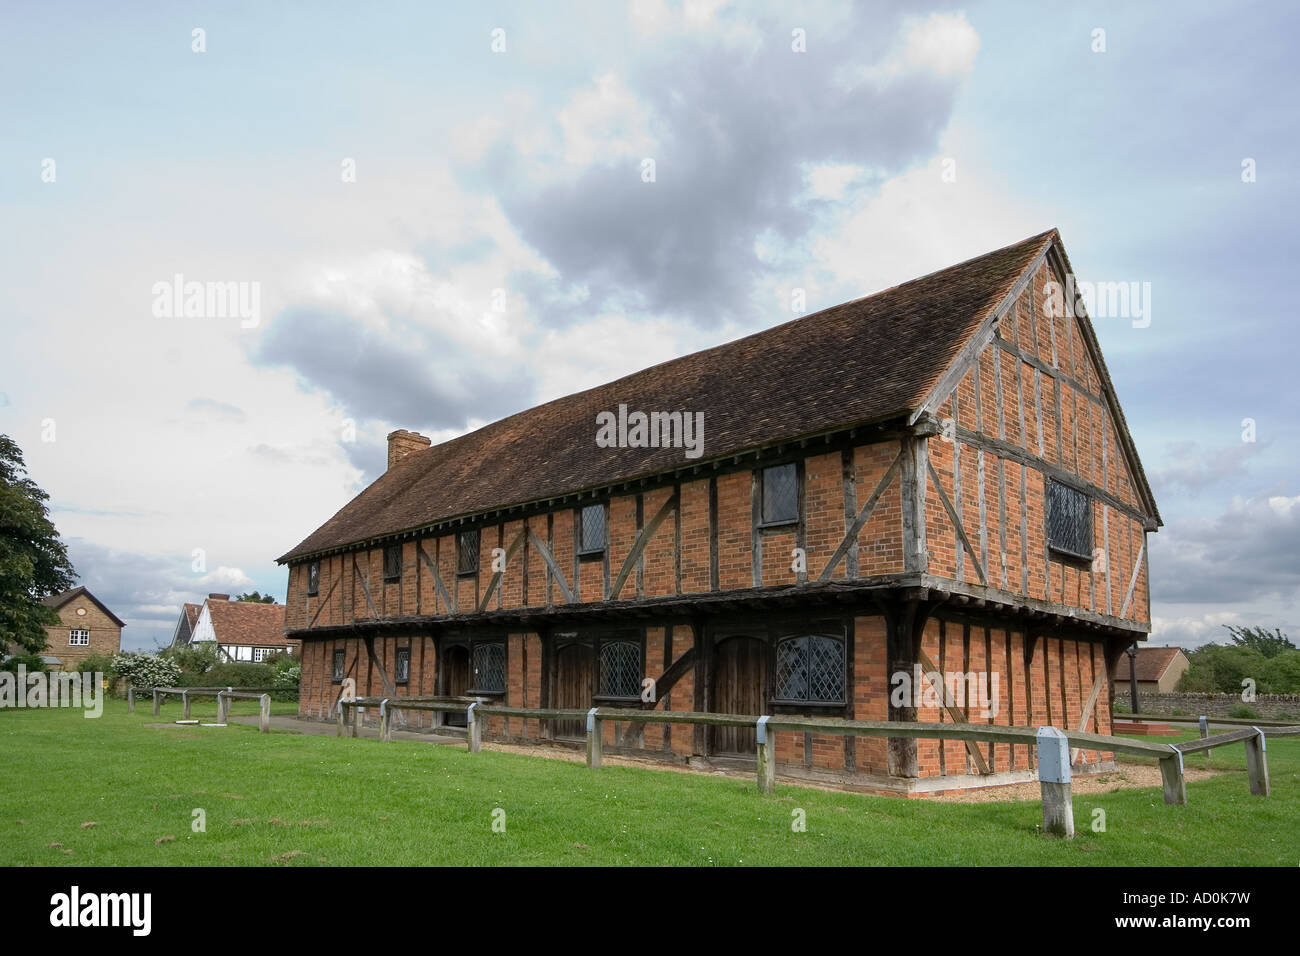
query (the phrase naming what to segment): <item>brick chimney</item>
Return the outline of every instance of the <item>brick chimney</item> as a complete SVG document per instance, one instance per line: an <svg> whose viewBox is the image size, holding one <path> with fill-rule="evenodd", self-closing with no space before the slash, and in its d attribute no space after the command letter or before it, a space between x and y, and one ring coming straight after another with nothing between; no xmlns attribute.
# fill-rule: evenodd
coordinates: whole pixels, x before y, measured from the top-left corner
<svg viewBox="0 0 1300 956"><path fill-rule="evenodd" d="M223 593L209 593L208 599L214 601L230 601L230 595Z"/></svg>
<svg viewBox="0 0 1300 956"><path fill-rule="evenodd" d="M387 469L391 469L396 463L413 453L431 445L431 439L420 434L403 429L398 429L387 435L388 447Z"/></svg>

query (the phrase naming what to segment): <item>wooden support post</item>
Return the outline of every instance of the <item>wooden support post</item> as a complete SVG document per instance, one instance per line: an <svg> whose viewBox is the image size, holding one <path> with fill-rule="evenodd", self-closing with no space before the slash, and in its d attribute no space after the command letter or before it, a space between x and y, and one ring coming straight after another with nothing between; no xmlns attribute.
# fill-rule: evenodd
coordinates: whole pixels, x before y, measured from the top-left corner
<svg viewBox="0 0 1300 956"><path fill-rule="evenodd" d="M601 769L603 754L603 722L596 716L597 708L591 708L587 715L587 766L592 769Z"/></svg>
<svg viewBox="0 0 1300 956"><path fill-rule="evenodd" d="M227 723L226 713L227 705L224 691L218 691L216 696L217 704L217 710L216 723L221 724Z"/></svg>
<svg viewBox="0 0 1300 956"><path fill-rule="evenodd" d="M359 706L352 706L352 715L350 735L353 739L359 737L359 727L363 712L363 708Z"/></svg>
<svg viewBox="0 0 1300 956"><path fill-rule="evenodd" d="M766 725L770 717L765 715L759 718L756 725L757 737L757 784L760 792L766 794L774 794L775 780L775 733L767 730Z"/></svg>
<svg viewBox="0 0 1300 956"><path fill-rule="evenodd" d="M182 691L183 711L183 718L187 720L191 718L191 703L188 691Z"/></svg>
<svg viewBox="0 0 1300 956"><path fill-rule="evenodd" d="M128 707L129 713L135 713L135 691L134 687L128 687L127 696Z"/></svg>
<svg viewBox="0 0 1300 956"><path fill-rule="evenodd" d="M269 694L263 694L260 699L259 729L261 733L269 733L270 729L270 710L271 698Z"/></svg>
<svg viewBox="0 0 1300 956"><path fill-rule="evenodd" d="M469 705L467 709L467 741L468 751L472 754L481 753L481 723L473 712L478 702Z"/></svg>
<svg viewBox="0 0 1300 956"><path fill-rule="evenodd" d="M1038 728L1037 737L1038 771L1040 783L1044 833L1063 836L1069 840L1075 834L1072 804L1070 756L1067 737L1055 727L1047 726Z"/></svg>
<svg viewBox="0 0 1300 956"><path fill-rule="evenodd" d="M152 690L153 696L153 716L160 716L160 697L159 692L156 688Z"/></svg>
<svg viewBox="0 0 1300 956"><path fill-rule="evenodd" d="M380 721L379 738L381 742L391 742L392 736L393 711L389 704L389 699L385 698L380 702Z"/></svg>
<svg viewBox="0 0 1300 956"><path fill-rule="evenodd" d="M1204 715L1201 715L1198 722L1199 724L1200 737L1203 739L1209 736L1208 717ZM1212 748L1204 750L1204 753L1207 759L1212 755Z"/></svg>
<svg viewBox="0 0 1300 956"><path fill-rule="evenodd" d="M1257 736L1245 740L1247 766L1251 793L1260 796L1268 796L1270 792L1270 787L1266 755L1266 746L1264 734L1259 728L1252 728L1256 730Z"/></svg>
<svg viewBox="0 0 1300 956"><path fill-rule="evenodd" d="M1161 758L1159 762L1161 771L1165 803L1172 805L1185 805L1187 801L1183 759L1182 752L1177 752L1167 757Z"/></svg>
<svg viewBox="0 0 1300 956"><path fill-rule="evenodd" d="M337 716L337 736L341 738L345 736L345 709L341 700L336 702Z"/></svg>

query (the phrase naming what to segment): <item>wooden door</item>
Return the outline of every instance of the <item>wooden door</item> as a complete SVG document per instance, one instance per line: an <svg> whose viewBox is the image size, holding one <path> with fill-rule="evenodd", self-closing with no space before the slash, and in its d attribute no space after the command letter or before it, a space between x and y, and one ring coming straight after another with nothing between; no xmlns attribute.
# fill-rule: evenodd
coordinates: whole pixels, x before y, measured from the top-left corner
<svg viewBox="0 0 1300 956"><path fill-rule="evenodd" d="M554 707L558 709L578 708L586 709L591 707L592 685L594 677L594 667L592 649L585 644L569 644L557 651L555 668L556 678ZM554 736L568 738L586 738L585 722L580 720L556 720L554 728Z"/></svg>
<svg viewBox="0 0 1300 956"><path fill-rule="evenodd" d="M469 651L465 645L451 645L444 650L443 663L445 671L445 693L449 696L465 696L469 685ZM444 724L450 726L465 727L467 723L465 713L448 712L444 714Z"/></svg>
<svg viewBox="0 0 1300 956"><path fill-rule="evenodd" d="M719 643L714 650L711 712L758 716L766 713L767 664L767 645L760 640L746 637L734 637ZM723 755L740 755L754 758L756 751L756 731L749 728L712 727L712 753Z"/></svg>

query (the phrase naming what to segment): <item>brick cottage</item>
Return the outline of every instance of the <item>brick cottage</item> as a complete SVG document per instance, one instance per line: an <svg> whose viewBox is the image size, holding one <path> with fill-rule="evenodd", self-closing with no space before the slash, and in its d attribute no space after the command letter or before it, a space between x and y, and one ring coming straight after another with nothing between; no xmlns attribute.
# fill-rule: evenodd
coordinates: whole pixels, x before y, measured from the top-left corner
<svg viewBox="0 0 1300 956"><path fill-rule="evenodd" d="M389 436L387 472L279 561L289 567L286 634L303 644L302 715L328 719L348 676L363 696L475 695L512 706L582 708L598 704L753 715L791 713L863 719L1071 726L1106 733L1111 730L1111 674L1117 654L1150 631L1146 535L1162 523L1084 309L1044 308L1072 271L1055 229L928 276L530 409L439 445L403 429ZM781 732L776 740L779 772L905 794L1028 779L1034 754L1022 744L847 737ZM753 765L756 738L752 728L606 724L606 748L705 766ZM577 723L490 717L484 738L565 745L583 737ZM688 456L681 441L648 442L629 409L653 414L659 432L698 422L702 454ZM452 726L458 716L408 712L409 727ZM1109 767L1113 754L1079 751L1080 772ZM621 440L596 439L614 415ZM959 693L972 677L992 699ZM941 696L924 674L959 691ZM647 678L654 681L654 703L641 700Z"/></svg>

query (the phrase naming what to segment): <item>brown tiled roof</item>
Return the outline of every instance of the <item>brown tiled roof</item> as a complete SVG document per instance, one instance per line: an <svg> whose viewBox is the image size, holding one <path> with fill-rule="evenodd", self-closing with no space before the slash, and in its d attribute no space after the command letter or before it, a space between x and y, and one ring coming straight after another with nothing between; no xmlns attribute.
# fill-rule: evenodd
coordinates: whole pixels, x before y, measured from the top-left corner
<svg viewBox="0 0 1300 956"><path fill-rule="evenodd" d="M201 604L185 603L183 607L187 620L189 626L192 630L197 622L202 606Z"/></svg>
<svg viewBox="0 0 1300 956"><path fill-rule="evenodd" d="M283 561L456 517L539 500L669 471L687 463L681 448L600 448L595 444L596 414L626 404L629 410L704 412L704 461L842 428L890 420L918 409L979 325L1004 299L1028 265L1058 238L1055 228L1018 243L875 294L818 312L725 344L653 366L610 383L531 408L454 439L410 454L368 487L316 531L278 560Z"/></svg>
<svg viewBox="0 0 1300 956"><path fill-rule="evenodd" d="M270 647L275 646L289 646L290 642L284 638L285 609L283 605L252 602L209 600L207 604L217 643L226 644Z"/></svg>
<svg viewBox="0 0 1300 956"><path fill-rule="evenodd" d="M115 623L120 627L125 627L126 623L119 618L102 602L83 586L78 586L55 595L49 596L41 599L41 603L47 606L58 610L78 596L84 595L87 599L96 605Z"/></svg>
<svg viewBox="0 0 1300 956"><path fill-rule="evenodd" d="M1170 665L1182 651L1176 647L1148 647L1140 646L1136 663L1136 676L1139 681L1156 682L1161 678ZM1129 676L1129 660L1127 655L1122 655L1116 664L1113 676L1119 680L1127 680Z"/></svg>

